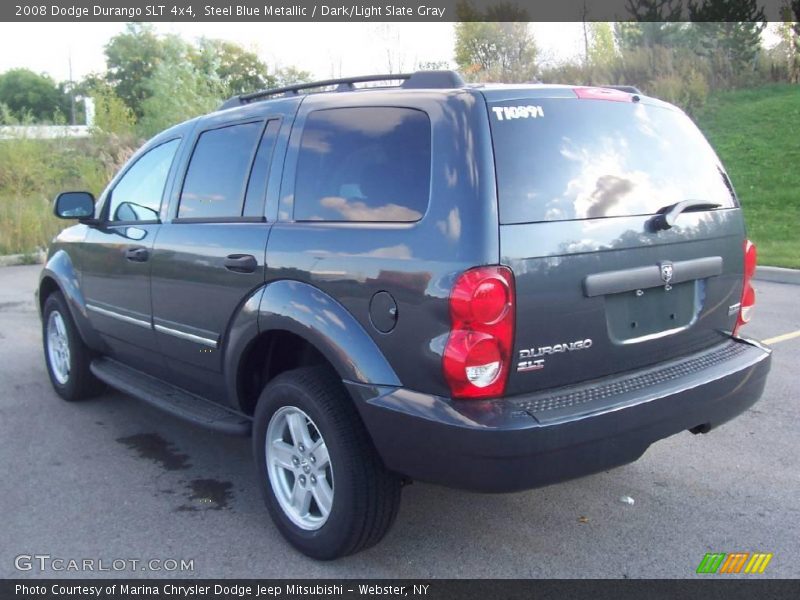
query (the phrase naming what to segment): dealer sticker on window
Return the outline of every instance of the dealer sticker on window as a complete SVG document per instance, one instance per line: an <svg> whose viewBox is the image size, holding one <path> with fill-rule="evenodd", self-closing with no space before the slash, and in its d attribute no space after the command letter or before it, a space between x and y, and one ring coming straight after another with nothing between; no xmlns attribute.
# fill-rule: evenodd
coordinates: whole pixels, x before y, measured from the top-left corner
<svg viewBox="0 0 800 600"><path fill-rule="evenodd" d="M521 105L519 106L514 106L492 107L495 116L499 121L523 118L543 118L544 116L543 107L536 105Z"/></svg>

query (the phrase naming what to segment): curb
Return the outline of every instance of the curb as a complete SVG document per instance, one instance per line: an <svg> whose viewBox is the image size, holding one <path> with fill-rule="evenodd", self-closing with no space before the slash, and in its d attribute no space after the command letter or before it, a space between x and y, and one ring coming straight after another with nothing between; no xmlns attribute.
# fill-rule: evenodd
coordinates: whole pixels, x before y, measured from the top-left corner
<svg viewBox="0 0 800 600"><path fill-rule="evenodd" d="M39 264L44 264L47 254L41 251L25 254L4 255L0 255L0 267Z"/></svg>
<svg viewBox="0 0 800 600"><path fill-rule="evenodd" d="M800 285L800 270L780 267L761 266L757 266L754 278L757 280L780 283Z"/></svg>

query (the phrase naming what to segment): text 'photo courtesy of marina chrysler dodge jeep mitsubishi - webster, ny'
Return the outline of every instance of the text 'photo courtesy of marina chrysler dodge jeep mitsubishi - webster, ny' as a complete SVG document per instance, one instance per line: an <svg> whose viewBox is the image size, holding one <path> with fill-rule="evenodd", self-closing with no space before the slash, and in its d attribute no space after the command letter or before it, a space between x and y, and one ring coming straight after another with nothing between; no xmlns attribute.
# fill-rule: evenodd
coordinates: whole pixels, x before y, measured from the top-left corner
<svg viewBox="0 0 800 600"><path fill-rule="evenodd" d="M206 427L251 437L256 473L269 513L282 534L303 553L322 560L344 556L376 544L394 523L403 484L416 480L483 492L519 491L590 474L637 460L653 442L685 430L704 434L749 408L761 396L770 365L770 350L739 335L754 307L755 248L748 240L734 187L710 145L683 111L635 90L557 85L466 85L454 71L425 71L318 82L233 97L215 112L172 127L145 143L96 200L87 192L64 192L54 202L57 216L77 221L54 238L38 289L47 370L57 394L74 402L107 385Z"/></svg>

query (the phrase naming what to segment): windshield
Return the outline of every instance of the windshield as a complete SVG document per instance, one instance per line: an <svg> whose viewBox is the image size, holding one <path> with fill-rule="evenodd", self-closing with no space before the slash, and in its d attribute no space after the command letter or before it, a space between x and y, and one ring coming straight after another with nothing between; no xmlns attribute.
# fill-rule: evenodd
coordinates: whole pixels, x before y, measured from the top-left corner
<svg viewBox="0 0 800 600"><path fill-rule="evenodd" d="M578 99L531 98L491 103L489 112L495 156L501 223L569 220L652 214L665 207L687 199L699 200L732 208L736 203L730 183L713 150L691 120L680 112L669 108L641 103Z"/></svg>

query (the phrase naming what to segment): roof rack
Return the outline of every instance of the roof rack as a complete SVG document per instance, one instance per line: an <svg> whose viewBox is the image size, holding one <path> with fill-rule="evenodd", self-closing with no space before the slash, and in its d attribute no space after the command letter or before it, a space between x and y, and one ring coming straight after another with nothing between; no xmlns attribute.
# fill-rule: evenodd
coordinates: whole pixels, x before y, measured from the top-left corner
<svg viewBox="0 0 800 600"><path fill-rule="evenodd" d="M324 80L270 89L234 96L225 101L217 110L223 110L263 100L279 95L297 95L304 90L312 90L316 88L336 86L335 92L350 91L356 89L355 84L382 81L403 81L400 87L407 89L439 88L443 89L463 87L466 83L456 71L441 70L437 71L419 71L412 73L372 75Z"/></svg>
<svg viewBox="0 0 800 600"><path fill-rule="evenodd" d="M614 89L632 94L643 94L637 87L628 85L603 85L599 87L610 89Z"/></svg>

